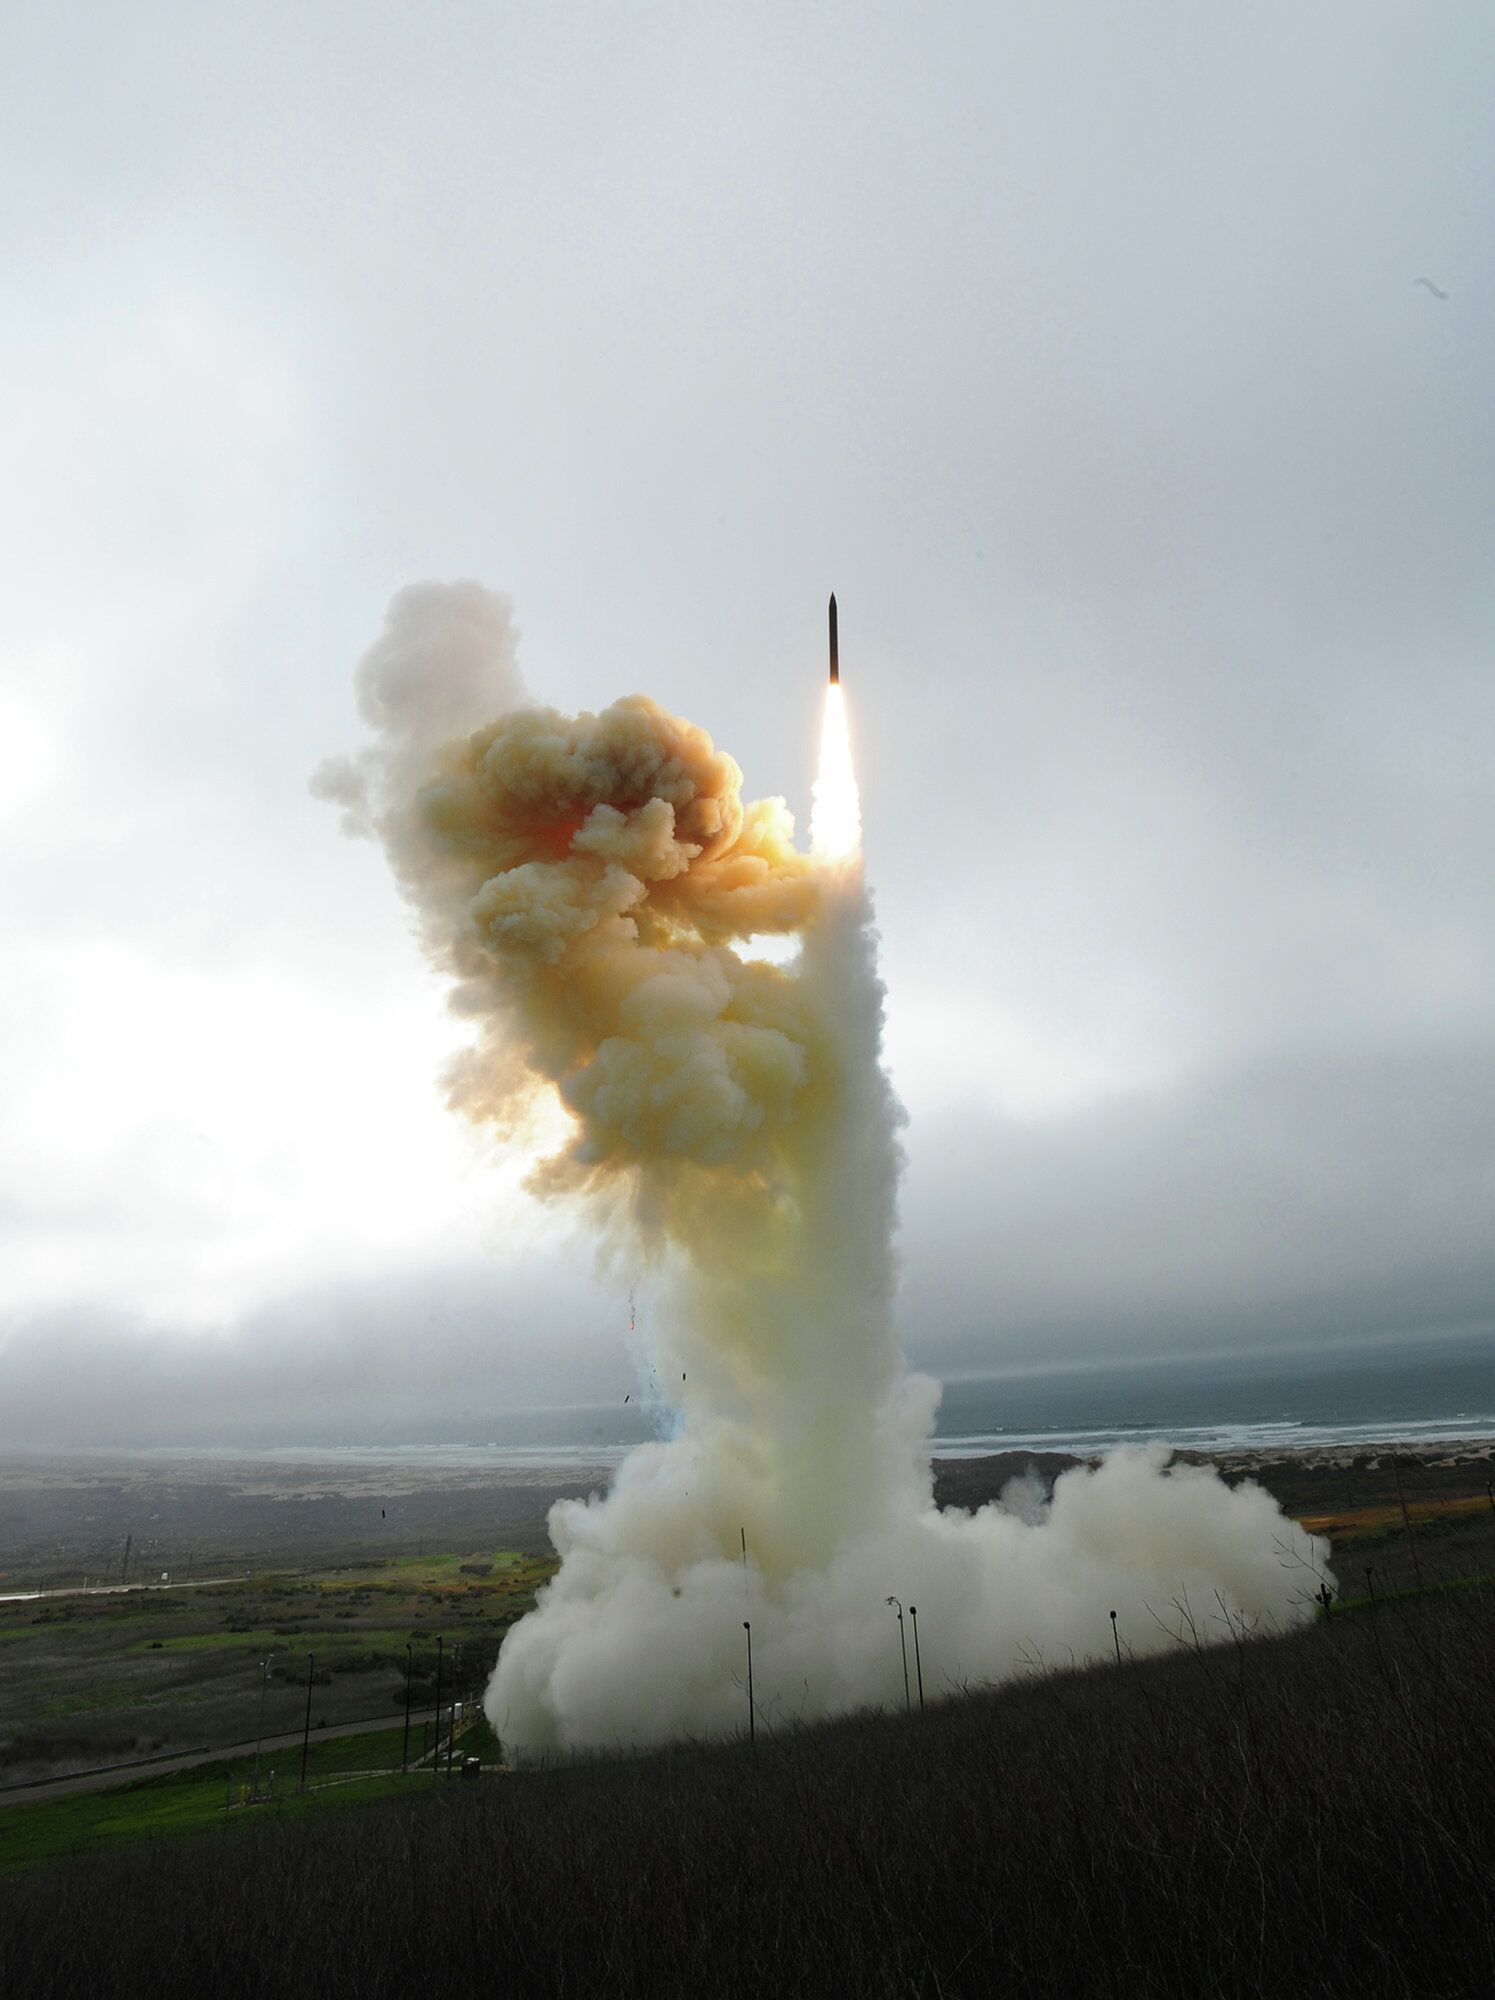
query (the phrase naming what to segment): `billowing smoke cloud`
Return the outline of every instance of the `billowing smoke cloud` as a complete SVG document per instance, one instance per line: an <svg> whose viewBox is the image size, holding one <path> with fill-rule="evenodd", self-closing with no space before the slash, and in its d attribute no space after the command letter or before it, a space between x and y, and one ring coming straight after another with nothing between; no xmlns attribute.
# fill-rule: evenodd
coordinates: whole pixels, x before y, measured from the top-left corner
<svg viewBox="0 0 1495 2000"><path fill-rule="evenodd" d="M889 1596L917 1606L926 1689L1000 1678L1043 1658L1092 1655L1111 1645L1110 1610L1137 1652L1163 1645L1183 1602L1197 1618L1290 1624L1305 1614L1324 1552L1261 1491L1137 1452L1061 1476L1047 1502L1029 1492L968 1517L934 1509L927 1452L936 1385L905 1372L895 1325L893 1251L900 1115L879 1062L882 1004L839 702L831 706L811 856L800 853L782 800L743 804L739 768L700 731L637 695L576 718L521 705L508 606L471 583L403 592L358 679L375 747L320 777L357 829L377 832L475 1041L448 1078L452 1104L471 1119L511 1131L547 1097L565 1113L567 1138L532 1176L538 1193L590 1203L605 1252L651 1279L654 1373L677 1417L673 1436L634 1451L601 1501L557 1506L550 1523L562 1566L535 1611L509 1634L486 1703L495 1727L520 1753L724 1733L744 1724L744 1622L752 1624L757 1704L766 1717L811 1717L903 1698L903 1664ZM767 963L742 947L771 933L798 941L792 963Z"/></svg>

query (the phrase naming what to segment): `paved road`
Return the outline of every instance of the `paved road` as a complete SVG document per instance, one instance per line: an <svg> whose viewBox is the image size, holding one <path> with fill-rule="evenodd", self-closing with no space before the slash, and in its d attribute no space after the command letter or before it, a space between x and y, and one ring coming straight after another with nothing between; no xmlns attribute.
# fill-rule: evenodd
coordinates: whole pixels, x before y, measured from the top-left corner
<svg viewBox="0 0 1495 2000"><path fill-rule="evenodd" d="M100 1595L126 1594L141 1591L161 1591L213 1587L246 1580L254 1573L245 1571L233 1576L195 1578L164 1582L154 1579L136 1583L70 1586L51 1589L0 1594L0 1604ZM267 1576L289 1575L293 1572L260 1572Z"/></svg>
<svg viewBox="0 0 1495 2000"><path fill-rule="evenodd" d="M257 1746L253 1739L238 1744L198 1749L142 1763L80 1773L0 1792L0 1808L118 1787L138 1780L229 1760L253 1759ZM402 1724L403 1710L391 1717L312 1729L310 1741L316 1743L384 1731ZM281 1751L292 1750L299 1753L303 1738L300 1729L291 1733L264 1737L258 1746L262 1760ZM411 1712L412 1733L419 1724L435 1720L435 1709ZM450 1713L447 1704L443 1704L443 1715Z"/></svg>

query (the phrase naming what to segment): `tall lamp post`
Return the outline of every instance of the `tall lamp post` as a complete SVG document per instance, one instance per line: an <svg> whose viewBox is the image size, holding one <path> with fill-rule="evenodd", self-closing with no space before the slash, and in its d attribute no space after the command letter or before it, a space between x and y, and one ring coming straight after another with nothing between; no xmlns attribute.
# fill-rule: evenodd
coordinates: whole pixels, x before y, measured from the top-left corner
<svg viewBox="0 0 1495 2000"><path fill-rule="evenodd" d="M259 1791L261 1752L263 1732L264 1706L271 1660L267 1657L259 1663L261 1677L258 1707L257 1734L254 1773L254 1797L258 1799Z"/></svg>
<svg viewBox="0 0 1495 2000"><path fill-rule="evenodd" d="M462 1685L462 1653L460 1645L455 1645L453 1659L453 1694L448 1741L446 1772L451 1775L455 1750L455 1744L462 1711L461 1689Z"/></svg>
<svg viewBox="0 0 1495 2000"><path fill-rule="evenodd" d="M314 1655L309 1652L304 1723L300 1781L300 1789L303 1793L306 1788L307 1765L308 1761L314 1669Z"/></svg>
<svg viewBox="0 0 1495 2000"><path fill-rule="evenodd" d="M886 1601L889 1606L896 1608L899 1631L906 1711L911 1711L912 1703L907 1655L907 1646L904 1625L904 1611L900 1600L895 1596L889 1596Z"/></svg>
<svg viewBox="0 0 1495 2000"><path fill-rule="evenodd" d="M433 1776L439 1777L441 1766L441 1726L444 1635L437 1635L437 1669L435 1703L435 1726L432 1759Z"/></svg>

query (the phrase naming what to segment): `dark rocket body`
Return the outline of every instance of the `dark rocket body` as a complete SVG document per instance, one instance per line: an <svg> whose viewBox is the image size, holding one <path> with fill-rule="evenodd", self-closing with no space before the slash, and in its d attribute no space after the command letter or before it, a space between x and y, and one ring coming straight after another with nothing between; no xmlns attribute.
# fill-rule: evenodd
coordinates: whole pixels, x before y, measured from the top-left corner
<svg viewBox="0 0 1495 2000"><path fill-rule="evenodd" d="M839 673L837 608L835 595L832 593L829 600L829 680L832 685L839 684L840 677Z"/></svg>

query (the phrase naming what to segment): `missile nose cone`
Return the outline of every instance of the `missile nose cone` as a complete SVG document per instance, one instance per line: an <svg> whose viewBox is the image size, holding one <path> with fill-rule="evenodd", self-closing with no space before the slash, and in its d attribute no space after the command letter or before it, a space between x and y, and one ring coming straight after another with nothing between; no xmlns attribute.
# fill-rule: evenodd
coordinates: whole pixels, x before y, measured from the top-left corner
<svg viewBox="0 0 1495 2000"><path fill-rule="evenodd" d="M832 685L839 684L838 632L836 599L833 592L829 600L828 614L829 618L829 680Z"/></svg>

